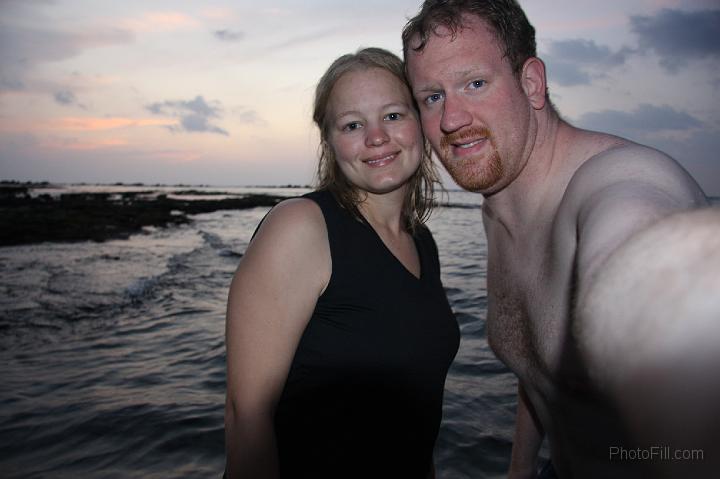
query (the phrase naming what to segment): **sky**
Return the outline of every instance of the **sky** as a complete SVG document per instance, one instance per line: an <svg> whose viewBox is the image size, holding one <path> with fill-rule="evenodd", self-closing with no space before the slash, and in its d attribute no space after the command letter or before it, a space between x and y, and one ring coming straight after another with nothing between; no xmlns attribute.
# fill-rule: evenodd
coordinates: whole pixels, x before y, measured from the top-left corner
<svg viewBox="0 0 720 479"><path fill-rule="evenodd" d="M316 167L318 135L311 119L314 86L334 58L362 47L379 46L401 55L400 29L420 8L420 0L341 2L326 0L236 1L144 0L0 0L0 179L26 181L216 185L220 186L312 184ZM720 196L720 0L520 0L537 32L538 55L546 62L551 99L565 119L578 126L613 133L662 150L674 157L694 176L709 195ZM445 175L447 188L455 186Z"/></svg>

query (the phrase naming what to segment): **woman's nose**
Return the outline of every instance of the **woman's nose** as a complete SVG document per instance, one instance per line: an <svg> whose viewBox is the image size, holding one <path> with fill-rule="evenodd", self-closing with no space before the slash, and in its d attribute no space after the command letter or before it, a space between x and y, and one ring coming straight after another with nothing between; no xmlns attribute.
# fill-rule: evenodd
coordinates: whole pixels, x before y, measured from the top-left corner
<svg viewBox="0 0 720 479"><path fill-rule="evenodd" d="M376 127L372 127L367 130L366 143L367 146L380 146L389 141L389 136L385 130L381 125Z"/></svg>

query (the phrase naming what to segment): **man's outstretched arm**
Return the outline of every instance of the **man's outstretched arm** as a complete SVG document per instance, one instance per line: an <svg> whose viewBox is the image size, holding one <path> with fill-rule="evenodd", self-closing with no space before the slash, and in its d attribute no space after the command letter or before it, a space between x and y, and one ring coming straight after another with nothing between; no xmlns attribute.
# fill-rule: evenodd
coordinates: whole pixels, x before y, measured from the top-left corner
<svg viewBox="0 0 720 479"><path fill-rule="evenodd" d="M639 148L614 150L578 171L569 195L577 205L577 249L572 332L594 384L617 408L630 434L638 444L687 446L720 444L720 422L710 418L719 418L720 386L708 373L720 364L720 350L717 346L720 328L720 211L708 207L702 192L694 181L672 161L655 150Z"/></svg>
<svg viewBox="0 0 720 479"><path fill-rule="evenodd" d="M537 474L537 463L538 453L541 446L544 435L543 431L525 391L520 384L518 387L518 399L515 428L508 479L516 479L535 478Z"/></svg>
<svg viewBox="0 0 720 479"><path fill-rule="evenodd" d="M592 376L618 405L636 439L642 443L662 443L688 447L715 445L720 432L716 418L720 417L720 383L715 372L720 363L720 210L715 207L677 213L661 219L631 237L607 258L580 299L576 317L576 333Z"/></svg>

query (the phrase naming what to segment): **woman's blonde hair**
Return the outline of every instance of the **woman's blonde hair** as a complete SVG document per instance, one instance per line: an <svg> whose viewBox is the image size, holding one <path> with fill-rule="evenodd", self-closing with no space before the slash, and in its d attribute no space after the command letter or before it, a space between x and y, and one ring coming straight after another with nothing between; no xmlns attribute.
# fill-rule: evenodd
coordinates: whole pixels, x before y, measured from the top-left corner
<svg viewBox="0 0 720 479"><path fill-rule="evenodd" d="M377 68L387 71L397 78L402 84L407 86L403 62L395 54L380 48L359 49L356 53L343 55L334 61L317 84L314 104L313 119L320 131L321 139L319 150L319 161L317 173L317 189L330 191L342 206L360 219L362 218L357 207L364 199L361 192L349 182L340 169L332 147L329 143L330 122L327 117L330 97L334 86L341 76L349 72ZM429 216L433 206L435 183L439 184L439 178L431 157L429 143L423 139L422 157L419 168L410 179L403 205L403 217L406 227L410 230L425 222ZM411 106L419 119L419 113L414 102Z"/></svg>

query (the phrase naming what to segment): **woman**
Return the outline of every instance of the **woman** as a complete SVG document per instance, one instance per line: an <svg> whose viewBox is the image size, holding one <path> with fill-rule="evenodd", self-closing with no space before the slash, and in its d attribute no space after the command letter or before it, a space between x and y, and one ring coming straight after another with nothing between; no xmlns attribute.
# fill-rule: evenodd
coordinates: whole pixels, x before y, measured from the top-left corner
<svg viewBox="0 0 720 479"><path fill-rule="evenodd" d="M316 90L314 119L322 134L318 190L303 197L283 201L267 215L247 249L230 288L226 329L228 379L226 409L227 476L231 478L424 478L433 476L432 451L439 427L445 375L458 347L459 332L440 281L437 251L429 231L421 224L432 203L432 188L436 179L399 58L383 49L371 48L338 58L321 79Z"/></svg>

